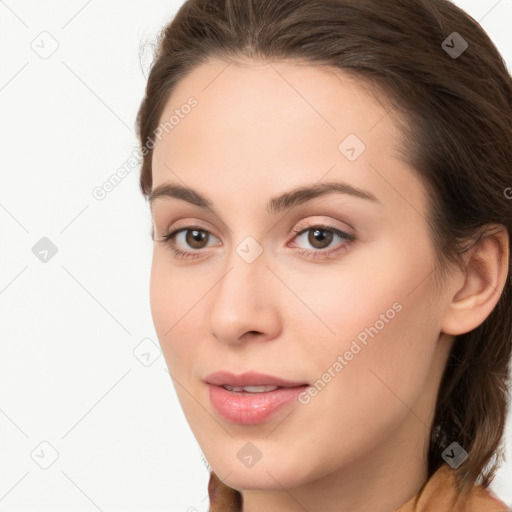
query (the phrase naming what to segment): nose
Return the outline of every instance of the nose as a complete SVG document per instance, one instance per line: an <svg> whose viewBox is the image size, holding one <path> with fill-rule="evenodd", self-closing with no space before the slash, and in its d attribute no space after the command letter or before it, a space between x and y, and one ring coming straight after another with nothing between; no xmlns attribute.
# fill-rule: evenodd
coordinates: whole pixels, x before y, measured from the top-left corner
<svg viewBox="0 0 512 512"><path fill-rule="evenodd" d="M255 261L249 263L239 256L233 248L233 254L223 269L220 280L212 291L209 308L209 331L217 339L225 343L236 344L253 338L261 341L275 339L279 334L281 326L279 306L279 281L269 269L263 252Z"/></svg>

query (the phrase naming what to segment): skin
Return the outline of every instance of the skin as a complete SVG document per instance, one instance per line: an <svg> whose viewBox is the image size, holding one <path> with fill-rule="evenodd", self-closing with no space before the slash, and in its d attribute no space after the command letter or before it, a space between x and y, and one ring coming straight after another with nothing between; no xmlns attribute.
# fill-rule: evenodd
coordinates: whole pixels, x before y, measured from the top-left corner
<svg viewBox="0 0 512 512"><path fill-rule="evenodd" d="M393 512L417 493L427 476L426 455L437 392L454 336L477 327L494 308L507 276L508 238L503 230L468 254L466 272L453 265L439 287L435 278L438 268L427 227L427 196L416 172L400 160L397 150L401 136L393 117L364 84L341 72L294 62L268 62L212 60L196 68L176 85L161 117L164 122L193 95L199 105L155 145L153 157L153 189L165 183L184 184L210 199L216 213L178 199L161 197L151 204L155 240L151 274L150 297L154 325L184 413L210 466L226 484L242 492L245 511ZM261 425L243 426L227 422L214 411L203 378L218 369L240 373L252 370L295 381L316 382L366 327L372 326L397 302L402 308L307 405L297 403ZM334 192L278 213L267 212L267 200L297 187L332 180L345 182L375 194L378 203ZM180 259L161 238L172 230L189 226L207 231L209 238L196 243L182 231L174 240L177 248L196 254L196 259ZM350 245L333 233L331 243L314 238L314 229L298 236L292 231L306 222L311 226L323 224L356 236ZM366 150L352 163L337 148L351 132L364 142ZM248 235L258 242L263 252L253 263L247 263L235 250ZM261 452L261 459L250 468L241 463L236 453L249 441ZM482 265L472 265L472 253ZM317 256L300 253L317 249Z"/></svg>

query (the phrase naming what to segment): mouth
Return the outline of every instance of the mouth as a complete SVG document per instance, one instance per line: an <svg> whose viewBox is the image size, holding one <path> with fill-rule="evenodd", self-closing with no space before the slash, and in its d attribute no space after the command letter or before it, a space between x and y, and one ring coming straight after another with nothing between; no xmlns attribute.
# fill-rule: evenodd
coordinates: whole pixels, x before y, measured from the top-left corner
<svg viewBox="0 0 512 512"><path fill-rule="evenodd" d="M238 376L227 372L217 372L208 376L205 381L209 389L209 397L214 409L221 417L229 422L244 425L255 425L267 421L284 410L297 401L300 394L308 387L307 383L299 381L289 381L276 377L252 372L248 372Z"/></svg>

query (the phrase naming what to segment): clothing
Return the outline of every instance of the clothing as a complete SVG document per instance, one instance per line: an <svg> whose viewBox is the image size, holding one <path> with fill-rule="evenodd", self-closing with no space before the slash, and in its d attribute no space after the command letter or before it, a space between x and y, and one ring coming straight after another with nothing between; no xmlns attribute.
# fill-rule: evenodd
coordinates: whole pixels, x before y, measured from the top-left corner
<svg viewBox="0 0 512 512"><path fill-rule="evenodd" d="M499 500L489 489L485 489L480 485L474 485L465 504L461 504L456 510L452 504L456 501L457 491L455 485L455 470L446 464L443 464L432 476L426 484L416 507L414 506L415 496L409 500L396 511L399 512L511 512L512 509L508 508L506 504Z"/></svg>

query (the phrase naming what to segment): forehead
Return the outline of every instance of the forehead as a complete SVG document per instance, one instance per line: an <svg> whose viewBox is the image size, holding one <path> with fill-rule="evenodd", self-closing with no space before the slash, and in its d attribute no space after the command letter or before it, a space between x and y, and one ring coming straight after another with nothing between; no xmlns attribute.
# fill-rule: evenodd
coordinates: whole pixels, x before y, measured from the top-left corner
<svg viewBox="0 0 512 512"><path fill-rule="evenodd" d="M249 183L257 187L271 178L275 189L289 187L293 175L294 182L318 180L328 172L330 179L339 178L365 188L372 181L382 188L382 172L399 188L404 186L421 204L422 188L398 153L402 137L392 114L392 108L383 95L375 95L371 86L355 76L336 69L289 61L251 61L239 62L212 60L197 67L177 83L161 115L161 125L174 116L173 128L163 133L153 152L153 187L182 175L190 186L203 183L203 189L220 182L247 187ZM348 140L362 155L352 162L343 151L343 143ZM191 97L197 102L193 109L185 108ZM417 190L410 191L412 184Z"/></svg>
<svg viewBox="0 0 512 512"><path fill-rule="evenodd" d="M249 61L235 62L215 59L199 65L177 83L161 115L160 124L164 123L181 110L192 96L197 100L197 107L172 130L173 141L193 135L206 141L213 135L237 135L238 141L243 138L252 146L261 139L281 145L285 134L312 139L322 138L325 134L338 137L351 131L372 140L373 145L379 137L378 131L373 138L368 132L378 123L380 124L390 107L382 94L377 99L368 83L339 69L297 62L277 61ZM389 117L382 125L380 133L399 136ZM276 139L275 133L285 127L287 131Z"/></svg>

